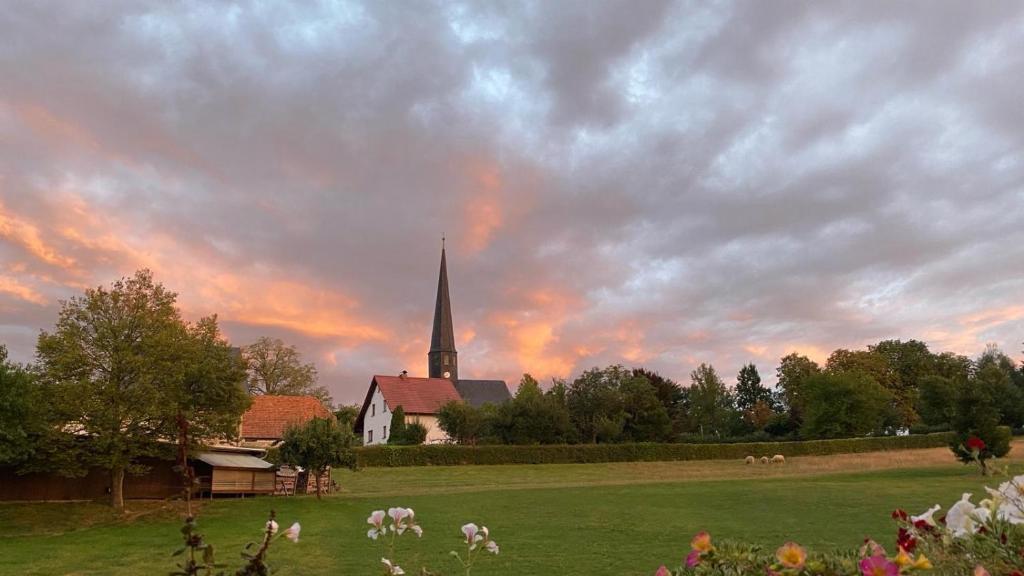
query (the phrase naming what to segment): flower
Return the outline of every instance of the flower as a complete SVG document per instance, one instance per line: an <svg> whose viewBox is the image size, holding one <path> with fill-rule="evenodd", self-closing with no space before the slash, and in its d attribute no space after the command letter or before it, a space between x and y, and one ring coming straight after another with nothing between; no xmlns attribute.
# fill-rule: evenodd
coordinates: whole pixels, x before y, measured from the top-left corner
<svg viewBox="0 0 1024 576"><path fill-rule="evenodd" d="M1024 524L1024 475L1020 475L999 485L997 491L987 487L986 489L992 497L991 506L995 511L998 519L1014 524Z"/></svg>
<svg viewBox="0 0 1024 576"><path fill-rule="evenodd" d="M399 507L393 507L388 509L387 514L392 520L393 525L392 527L397 533L399 535L403 534L407 528L406 523L406 519L411 515L410 510Z"/></svg>
<svg viewBox="0 0 1024 576"><path fill-rule="evenodd" d="M963 493L961 500L952 506L946 516L946 523L948 528L954 537L960 537L977 532L983 523L988 518L989 510L982 508L980 510L970 501L971 493Z"/></svg>
<svg viewBox="0 0 1024 576"><path fill-rule="evenodd" d="M910 519L914 526L918 528L932 527L933 528L938 525L932 516L942 508L937 504L926 511L920 515L916 516L911 516Z"/></svg>
<svg viewBox="0 0 1024 576"><path fill-rule="evenodd" d="M289 528L284 531L282 535L293 542L298 543L301 527L299 523L295 521Z"/></svg>
<svg viewBox="0 0 1024 576"><path fill-rule="evenodd" d="M265 529L268 530L271 535L273 535L277 533L279 527L277 522L273 520L269 520L266 524Z"/></svg>
<svg viewBox="0 0 1024 576"><path fill-rule="evenodd" d="M800 546L793 542L787 542L776 551L776 557L783 567L791 569L799 569L803 567L806 561L806 551Z"/></svg>
<svg viewBox="0 0 1024 576"><path fill-rule="evenodd" d="M974 452L981 452L986 448L986 444L983 440L978 437L974 436L970 436L966 442L966 447L970 450Z"/></svg>
<svg viewBox="0 0 1024 576"><path fill-rule="evenodd" d="M421 527L416 523L414 511L410 508L405 508L408 515L406 519L406 525L410 531L417 535L417 537L422 537L423 531Z"/></svg>
<svg viewBox="0 0 1024 576"><path fill-rule="evenodd" d="M702 553L710 552L715 549L711 543L711 537L705 530L695 535L691 541L691 546L692 550Z"/></svg>
<svg viewBox="0 0 1024 576"><path fill-rule="evenodd" d="M990 576L988 571L980 564L975 567L973 572L973 576Z"/></svg>
<svg viewBox="0 0 1024 576"><path fill-rule="evenodd" d="M671 576L671 572L669 571L665 565L661 565L657 570L654 576Z"/></svg>
<svg viewBox="0 0 1024 576"><path fill-rule="evenodd" d="M484 536L480 534L480 529L475 523L469 523L462 526L461 531L465 535L467 544L470 550L474 550L476 548L476 544L483 540Z"/></svg>
<svg viewBox="0 0 1024 576"><path fill-rule="evenodd" d="M891 516L894 520L907 521L908 515L906 511L898 508L891 513Z"/></svg>
<svg viewBox="0 0 1024 576"><path fill-rule="evenodd" d="M387 533L387 529L383 524L385 513L383 510L377 510L372 512L370 516L366 519L368 524L372 525L372 528L367 532L367 536L375 541L380 536Z"/></svg>
<svg viewBox="0 0 1024 576"><path fill-rule="evenodd" d="M488 540L485 545L485 549L489 552L496 555L499 553L499 547L496 542L492 540Z"/></svg>
<svg viewBox="0 0 1024 576"><path fill-rule="evenodd" d="M685 563L688 568L693 568L699 564L700 562L701 553L697 550L693 550L686 556Z"/></svg>
<svg viewBox="0 0 1024 576"><path fill-rule="evenodd" d="M912 568L917 569L927 570L933 568L933 566L929 559L922 554L919 554L917 558L911 566Z"/></svg>
<svg viewBox="0 0 1024 576"><path fill-rule="evenodd" d="M913 564L913 558L901 547L898 553L894 559L894 561L900 568L904 568Z"/></svg>
<svg viewBox="0 0 1024 576"><path fill-rule="evenodd" d="M908 552L913 552L916 548L917 544L917 540L908 529L901 527L898 529L897 542L897 547L904 549Z"/></svg>
<svg viewBox="0 0 1024 576"><path fill-rule="evenodd" d="M391 561L386 558L382 558L381 561L386 567L388 571L388 574L397 576L405 574L404 570L398 565L393 565Z"/></svg>
<svg viewBox="0 0 1024 576"><path fill-rule="evenodd" d="M861 556L885 556L886 552L884 548L872 539L866 538L859 552Z"/></svg>
<svg viewBox="0 0 1024 576"><path fill-rule="evenodd" d="M859 564L859 567L863 576L899 576L900 567L896 562L890 562L885 556L875 555L870 557L862 559Z"/></svg>

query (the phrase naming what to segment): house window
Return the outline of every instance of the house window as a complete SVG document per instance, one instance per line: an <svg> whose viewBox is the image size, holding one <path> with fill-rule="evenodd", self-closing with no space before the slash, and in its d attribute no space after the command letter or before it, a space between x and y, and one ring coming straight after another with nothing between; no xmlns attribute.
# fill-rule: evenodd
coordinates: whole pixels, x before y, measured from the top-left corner
<svg viewBox="0 0 1024 576"><path fill-rule="evenodd" d="M383 432L382 439L387 439L387 428L386 424L383 428Z"/></svg>
<svg viewBox="0 0 1024 576"><path fill-rule="evenodd" d="M375 403L372 403L371 406L371 416L375 416Z"/></svg>
<svg viewBox="0 0 1024 576"><path fill-rule="evenodd" d="M368 430L368 434L367 443L372 443L373 441L373 433L372 429L370 430Z"/></svg>

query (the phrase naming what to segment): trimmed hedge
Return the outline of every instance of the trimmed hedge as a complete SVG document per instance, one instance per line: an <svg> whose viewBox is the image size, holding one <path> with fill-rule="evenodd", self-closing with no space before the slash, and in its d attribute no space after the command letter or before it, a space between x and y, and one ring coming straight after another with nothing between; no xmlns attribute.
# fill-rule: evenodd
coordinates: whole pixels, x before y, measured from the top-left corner
<svg viewBox="0 0 1024 576"><path fill-rule="evenodd" d="M707 460L724 459L742 459L748 455L759 456L780 454L787 456L822 455L908 449L946 447L953 441L953 433L786 442L736 443L728 444L665 444L649 443L627 444L531 445L504 445L466 446L449 444L410 446L393 446L385 445L361 447L354 450L358 467L380 467L524 464Z"/></svg>

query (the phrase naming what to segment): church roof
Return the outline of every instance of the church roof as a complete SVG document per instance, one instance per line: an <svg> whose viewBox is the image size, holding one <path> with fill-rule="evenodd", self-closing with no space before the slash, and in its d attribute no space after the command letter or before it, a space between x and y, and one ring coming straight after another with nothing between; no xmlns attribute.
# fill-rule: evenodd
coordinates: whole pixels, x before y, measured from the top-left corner
<svg viewBox="0 0 1024 576"><path fill-rule="evenodd" d="M333 414L316 397L310 396L259 395L252 397L252 405L243 415L241 421L241 438L246 439L260 439L269 440L282 438L286 429L290 426L303 424L315 417L324 418L333 418Z"/></svg>
<svg viewBox="0 0 1024 576"><path fill-rule="evenodd" d="M445 251L442 247L442 252L435 307L430 351L455 352L455 343L448 283Z"/></svg>
<svg viewBox="0 0 1024 576"><path fill-rule="evenodd" d="M380 389L385 400L392 411L401 405L406 414L434 414L445 404L451 401L457 401L462 399L450 380L442 378L420 378L404 376L389 376L375 375L367 398L371 398L375 386ZM364 402L363 412L366 407Z"/></svg>
<svg viewBox="0 0 1024 576"><path fill-rule="evenodd" d="M455 384L455 388L464 400L469 404L475 407L479 407L484 404L489 403L497 405L509 400L511 396L506 383L502 380L473 380L459 379Z"/></svg>

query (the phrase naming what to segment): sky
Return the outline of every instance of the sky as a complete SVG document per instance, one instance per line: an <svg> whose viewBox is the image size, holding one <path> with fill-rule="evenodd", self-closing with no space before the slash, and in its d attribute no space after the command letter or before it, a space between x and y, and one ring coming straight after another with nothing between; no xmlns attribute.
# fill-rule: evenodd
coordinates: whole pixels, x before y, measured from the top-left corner
<svg viewBox="0 0 1024 576"><path fill-rule="evenodd" d="M172 291L188 319L217 312L225 336L239 346L266 334L296 345L340 403L360 401L372 374L425 374L442 238L445 234L461 375L474 378L569 377L596 365L646 366L685 384L698 363L710 362L730 381L743 363L754 362L769 382L780 357L795 350L822 362L835 347L858 348L889 338L922 339L932 348L976 356L991 342L1020 360L1024 334L1024 2L762 2L566 1L552 2L37 2L0 12L0 338L16 361L32 361L38 331L53 328L61 300L147 267Z"/></svg>

